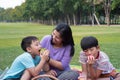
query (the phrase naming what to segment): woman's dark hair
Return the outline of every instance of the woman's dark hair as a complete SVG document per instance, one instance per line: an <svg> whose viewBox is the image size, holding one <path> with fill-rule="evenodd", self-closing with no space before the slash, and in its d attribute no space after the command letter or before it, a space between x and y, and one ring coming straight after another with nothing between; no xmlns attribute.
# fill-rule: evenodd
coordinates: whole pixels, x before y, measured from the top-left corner
<svg viewBox="0 0 120 80"><path fill-rule="evenodd" d="M58 24L54 30L55 30L60 33L60 35L62 39L63 46L71 45L71 51L70 56L74 56L74 42L71 29L69 25L64 23L59 23L61 24ZM51 42L53 45L52 41Z"/></svg>
<svg viewBox="0 0 120 80"><path fill-rule="evenodd" d="M95 37L91 36L86 36L88 37L83 37L80 44L82 49L83 50L87 50L89 48L98 46L98 41Z"/></svg>
<svg viewBox="0 0 120 80"><path fill-rule="evenodd" d="M24 38L23 37L21 44L21 48L26 52L28 51L26 50L28 46L29 47L30 47L32 43L32 41L34 41L38 40L38 38L34 36L28 36Z"/></svg>

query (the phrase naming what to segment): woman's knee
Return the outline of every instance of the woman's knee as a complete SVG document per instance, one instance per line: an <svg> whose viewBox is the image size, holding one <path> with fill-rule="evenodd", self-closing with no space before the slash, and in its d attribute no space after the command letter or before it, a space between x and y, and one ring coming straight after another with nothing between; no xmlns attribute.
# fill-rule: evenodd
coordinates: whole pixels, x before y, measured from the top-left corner
<svg viewBox="0 0 120 80"><path fill-rule="evenodd" d="M59 77L58 75L58 79L63 80L65 79L70 80L78 80L79 74L77 71L70 70L68 71L63 72Z"/></svg>

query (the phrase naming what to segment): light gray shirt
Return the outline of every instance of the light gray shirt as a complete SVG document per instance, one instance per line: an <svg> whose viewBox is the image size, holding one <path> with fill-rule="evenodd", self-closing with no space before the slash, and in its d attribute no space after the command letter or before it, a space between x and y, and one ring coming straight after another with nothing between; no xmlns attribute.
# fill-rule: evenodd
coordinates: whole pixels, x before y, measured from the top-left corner
<svg viewBox="0 0 120 80"><path fill-rule="evenodd" d="M98 59L96 59L96 61L93 65L94 68L97 69L104 71L102 73L102 74L106 74L111 72L113 72L111 71L115 69L111 63L108 56L103 52L101 51L100 50ZM80 54L80 63L85 64L87 63L87 57L83 51L81 51Z"/></svg>

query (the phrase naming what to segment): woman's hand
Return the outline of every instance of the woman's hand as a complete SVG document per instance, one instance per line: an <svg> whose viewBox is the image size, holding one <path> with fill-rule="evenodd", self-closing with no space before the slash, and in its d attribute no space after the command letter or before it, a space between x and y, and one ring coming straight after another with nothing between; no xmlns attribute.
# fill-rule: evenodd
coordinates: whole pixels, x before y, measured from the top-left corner
<svg viewBox="0 0 120 80"><path fill-rule="evenodd" d="M56 71L55 70L51 70L46 73L49 75L51 75L56 77L57 75Z"/></svg>
<svg viewBox="0 0 120 80"><path fill-rule="evenodd" d="M45 63L43 67L43 71L47 72L48 70L49 72L50 68L49 63Z"/></svg>

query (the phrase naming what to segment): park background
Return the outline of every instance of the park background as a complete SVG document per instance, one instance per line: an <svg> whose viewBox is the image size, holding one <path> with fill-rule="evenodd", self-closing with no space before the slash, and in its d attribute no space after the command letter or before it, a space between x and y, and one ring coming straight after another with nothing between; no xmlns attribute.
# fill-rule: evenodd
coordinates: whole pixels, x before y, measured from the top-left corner
<svg viewBox="0 0 120 80"><path fill-rule="evenodd" d="M107 24L108 26L112 24L120 24L120 0L24 0L26 1L21 0L24 2L22 4L13 8L9 8L3 9L5 8L0 7L0 22L37 22L42 24L46 24L53 25L62 22L68 23L70 25L80 25L85 24L90 25L99 24L97 25L103 24Z"/></svg>
<svg viewBox="0 0 120 80"><path fill-rule="evenodd" d="M79 53L81 50L80 45L80 41L82 37L87 36L95 36L99 41L100 47L101 45L101 50L107 53L110 58L110 60L113 64L119 71L120 67L120 63L119 59L120 59L119 55L120 51L120 0L26 0L19 6L14 7L16 8L9 8L5 9L1 7L0 8L0 69L4 70L6 67L10 67L11 64L14 59L19 55L23 53L22 49L20 47L20 43L23 37L32 35L36 36L40 39L44 36L50 34L55 26L59 23L63 22L68 24L71 26L75 43L75 54L70 64L73 65L78 66L80 69L79 57Z"/></svg>
<svg viewBox="0 0 120 80"><path fill-rule="evenodd" d="M23 37L33 35L33 36L37 36L39 39L40 41L43 36L51 34L51 33L53 29L56 25L53 26L40 24L34 23L0 23L0 67L1 69L5 69L6 67L10 67L11 64L14 59L19 55L23 53L23 51L20 46L21 41ZM118 69L120 69L120 55L119 57L120 51L120 26L116 25L108 27L108 26L94 26L83 25L73 26L71 25L72 32L75 44L75 54L70 64L73 65L79 66L80 69L79 56L79 52L81 51L80 42L81 38L85 36L96 36L94 37L98 38L100 46L102 51L106 52L107 54L110 58L110 60L114 66Z"/></svg>

